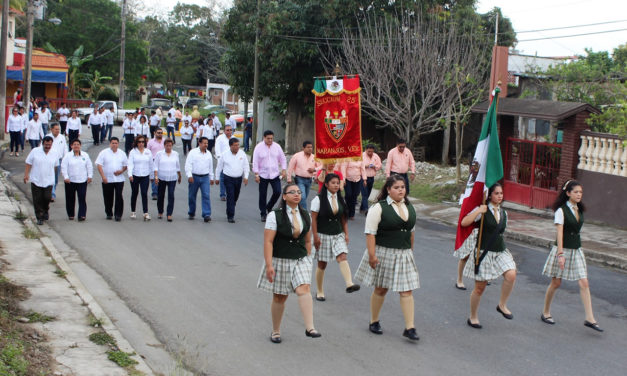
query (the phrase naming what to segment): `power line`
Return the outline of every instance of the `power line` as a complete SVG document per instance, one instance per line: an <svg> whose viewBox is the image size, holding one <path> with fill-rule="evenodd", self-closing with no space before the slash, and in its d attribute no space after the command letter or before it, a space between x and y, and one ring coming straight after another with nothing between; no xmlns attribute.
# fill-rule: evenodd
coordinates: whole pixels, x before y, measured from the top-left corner
<svg viewBox="0 0 627 376"><path fill-rule="evenodd" d="M559 36L545 37L520 40L517 42L526 42L542 40L555 39L567 38L574 37L592 35L610 33L616 32L627 31L627 27L623 29L607 30L606 31L592 32L587 33L575 34Z"/></svg>
<svg viewBox="0 0 627 376"><path fill-rule="evenodd" d="M627 20L617 20L615 21L611 21L601 22L589 24L576 25L559 27L550 28L533 30L520 31L516 31L517 34L547 31L566 29L592 26L608 24L627 22ZM503 33L498 33L501 34Z"/></svg>

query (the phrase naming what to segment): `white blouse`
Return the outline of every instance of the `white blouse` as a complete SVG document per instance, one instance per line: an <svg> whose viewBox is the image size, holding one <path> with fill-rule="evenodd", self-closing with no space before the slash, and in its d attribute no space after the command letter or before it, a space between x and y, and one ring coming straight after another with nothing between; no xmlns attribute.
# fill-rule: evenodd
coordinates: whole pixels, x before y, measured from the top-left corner
<svg viewBox="0 0 627 376"><path fill-rule="evenodd" d="M128 177L135 176L142 177L150 175L153 170L154 172L152 153L149 149L145 148L142 153L136 148L130 151L128 158Z"/></svg>
<svg viewBox="0 0 627 376"><path fill-rule="evenodd" d="M114 173L120 170L125 166L127 166L128 161L125 153L119 149L115 153L109 148L108 148L101 151L98 156L95 163L102 166L105 177L109 183L115 183L124 182L124 175L122 174L116 176Z"/></svg>
<svg viewBox="0 0 627 376"><path fill-rule="evenodd" d="M172 151L169 155L163 150L157 153L155 157L154 164L154 170L159 180L168 181L176 181L178 178L178 172L180 172L180 168L179 155L176 151Z"/></svg>
<svg viewBox="0 0 627 376"><path fill-rule="evenodd" d="M89 155L81 150L78 156L74 154L74 151L70 151L64 156L61 163L61 172L65 180L68 179L73 183L83 183L87 181L87 179L93 177L93 167Z"/></svg>

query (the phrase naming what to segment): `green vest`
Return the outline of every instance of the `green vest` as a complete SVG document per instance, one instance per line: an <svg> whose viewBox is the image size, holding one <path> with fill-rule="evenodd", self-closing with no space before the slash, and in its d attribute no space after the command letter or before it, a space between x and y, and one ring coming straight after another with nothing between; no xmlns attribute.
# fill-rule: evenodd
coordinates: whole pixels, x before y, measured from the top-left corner
<svg viewBox="0 0 627 376"><path fill-rule="evenodd" d="M382 209L381 220L378 226L376 238L376 245L397 249L412 249L411 238L411 231L414 227L416 222L416 213L412 205L406 205L408 212L408 221L403 221L391 205L387 203L387 200L381 200L379 203Z"/></svg>
<svg viewBox="0 0 627 376"><path fill-rule="evenodd" d="M320 203L320 209L318 213L317 220L317 232L327 235L335 235L339 234L343 231L342 226L341 220L343 215L344 210L343 206L338 203L338 212L335 214L333 214L331 206L327 197L318 196Z"/></svg>
<svg viewBox="0 0 627 376"><path fill-rule="evenodd" d="M569 206L565 203L561 208L563 212L564 216L563 237L563 248L573 249L577 249L581 247L580 231L583 225L584 221L583 213L581 211L579 214L580 220L578 222L575 216L572 212Z"/></svg>
<svg viewBox="0 0 627 376"><path fill-rule="evenodd" d="M498 224L492 212L488 207L488 211L484 215L483 229L481 237L482 241L481 250L485 250L488 243L492 237L492 234L498 229L499 223ZM489 245L488 251L497 252L501 252L506 249L503 234L507 224L507 216L505 210L500 209L501 224L502 228Z"/></svg>
<svg viewBox="0 0 627 376"><path fill-rule="evenodd" d="M292 226L290 220L284 220L282 213L282 209L274 209L277 225L277 231L273 243L273 257L291 259L299 259L307 255L307 250L305 246L305 237L309 231L310 227L309 216L305 213L302 212L305 210L299 210L303 224L302 230L298 238L294 238L292 234Z"/></svg>

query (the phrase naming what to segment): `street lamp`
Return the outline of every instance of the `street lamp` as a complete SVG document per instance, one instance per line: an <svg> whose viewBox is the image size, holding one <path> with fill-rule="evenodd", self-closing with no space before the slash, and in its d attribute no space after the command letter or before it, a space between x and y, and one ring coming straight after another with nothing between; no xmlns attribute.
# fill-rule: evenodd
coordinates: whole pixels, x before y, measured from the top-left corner
<svg viewBox="0 0 627 376"><path fill-rule="evenodd" d="M48 20L51 23L58 26L59 25L62 23L62 20L58 18L54 17L56 18L52 18Z"/></svg>

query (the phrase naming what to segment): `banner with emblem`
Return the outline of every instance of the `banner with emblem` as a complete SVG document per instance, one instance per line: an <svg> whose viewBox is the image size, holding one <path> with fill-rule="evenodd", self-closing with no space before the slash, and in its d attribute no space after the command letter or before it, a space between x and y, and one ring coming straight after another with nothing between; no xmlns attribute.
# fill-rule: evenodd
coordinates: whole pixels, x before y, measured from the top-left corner
<svg viewBox="0 0 627 376"><path fill-rule="evenodd" d="M361 160L362 155L361 134L361 111L359 75L341 78L333 77L331 79L317 78L312 91L315 96L314 120L315 128L315 159L324 162L339 162L349 160Z"/></svg>

